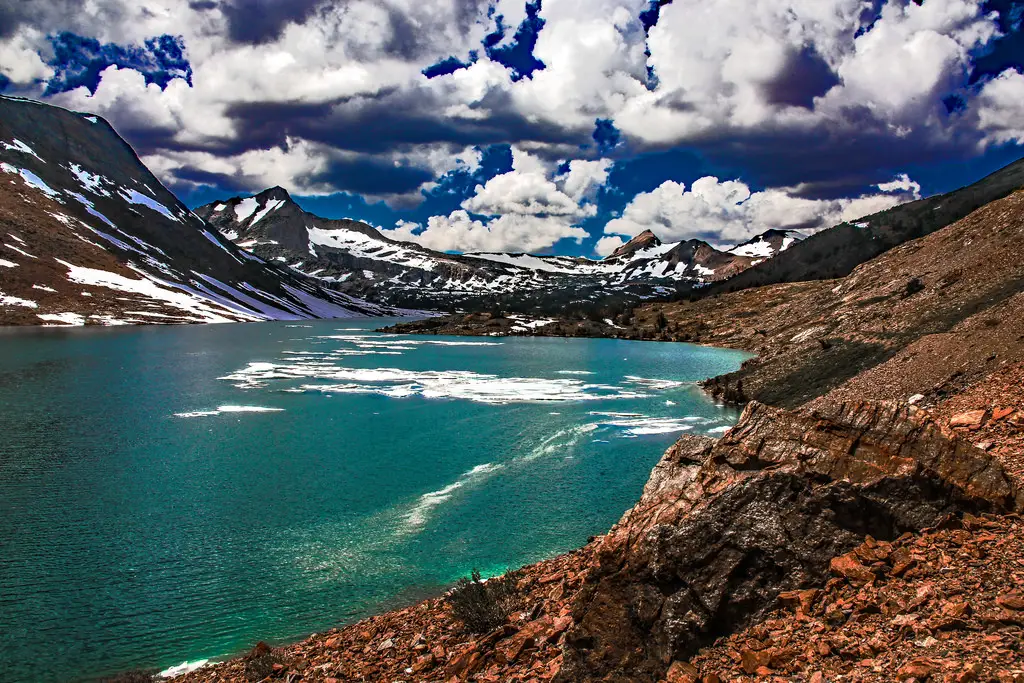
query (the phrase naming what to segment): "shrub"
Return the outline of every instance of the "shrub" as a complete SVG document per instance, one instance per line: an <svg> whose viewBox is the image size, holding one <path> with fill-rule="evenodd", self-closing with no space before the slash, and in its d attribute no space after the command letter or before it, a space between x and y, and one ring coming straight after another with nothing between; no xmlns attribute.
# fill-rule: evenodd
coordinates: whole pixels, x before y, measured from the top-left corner
<svg viewBox="0 0 1024 683"><path fill-rule="evenodd" d="M460 579L447 598L455 618L462 622L467 630L476 633L487 633L501 626L511 614L521 607L523 599L518 587L522 572L512 570L501 576L483 582L479 571L474 569L470 577Z"/></svg>
<svg viewBox="0 0 1024 683"><path fill-rule="evenodd" d="M908 298L924 290L926 285L918 278L915 277L908 281L905 287L903 298Z"/></svg>
<svg viewBox="0 0 1024 683"><path fill-rule="evenodd" d="M284 660L280 653L264 643L260 641L245 658L245 675L248 681L261 681L275 674L274 665L283 664Z"/></svg>

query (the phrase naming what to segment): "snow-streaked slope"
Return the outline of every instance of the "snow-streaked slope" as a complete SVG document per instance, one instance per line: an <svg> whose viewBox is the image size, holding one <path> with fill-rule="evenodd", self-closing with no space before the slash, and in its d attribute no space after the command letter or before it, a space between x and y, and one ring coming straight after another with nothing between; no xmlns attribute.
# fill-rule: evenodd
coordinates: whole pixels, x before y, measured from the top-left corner
<svg viewBox="0 0 1024 683"><path fill-rule="evenodd" d="M763 260L771 258L788 249L803 238L801 234L794 231L770 230L748 241L729 249L729 253Z"/></svg>
<svg viewBox="0 0 1024 683"><path fill-rule="evenodd" d="M143 166L132 150L104 121L32 101L0 97L0 266L0 324L121 324L219 322L299 319L393 314L394 310L327 289L321 283L264 262L241 250L183 205ZM264 206L260 220L275 210L275 206ZM254 215L259 207L253 203L245 209Z"/></svg>
<svg viewBox="0 0 1024 683"><path fill-rule="evenodd" d="M580 292L575 301L597 301L602 295L637 300L660 296L723 279L750 266L755 259L742 254L724 252L698 240L664 244L648 230L602 261L576 257L502 253L446 254L412 243L394 241L367 224L347 219L325 219L305 211L279 186L250 197L240 197L214 202L195 211L216 227L220 235L259 258L284 264L293 270L371 300L421 308L486 308L499 299L520 297L537 303L538 308L556 308L559 302L573 301L573 292Z"/></svg>

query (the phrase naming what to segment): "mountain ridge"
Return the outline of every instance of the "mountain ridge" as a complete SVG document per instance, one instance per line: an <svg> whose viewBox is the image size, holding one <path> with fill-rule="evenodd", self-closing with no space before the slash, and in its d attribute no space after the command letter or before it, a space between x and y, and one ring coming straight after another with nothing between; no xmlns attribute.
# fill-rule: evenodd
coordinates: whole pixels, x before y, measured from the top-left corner
<svg viewBox="0 0 1024 683"><path fill-rule="evenodd" d="M277 186L251 196L214 201L197 208L196 213L215 226L223 236L264 259L276 261L309 276L319 278L350 294L399 305L446 310L482 310L511 304L507 298L520 294L536 312L562 310L570 298L599 308L604 297L623 305L682 292L733 276L795 242L772 241L759 256L729 253L700 240L665 244L648 230L600 261L583 257L506 253L471 252L459 254L438 252L412 242L393 240L372 225L349 219L327 219L306 211L283 189Z"/></svg>
<svg viewBox="0 0 1024 683"><path fill-rule="evenodd" d="M206 222L189 210L146 168L132 148L103 119L32 101L0 97L0 278L0 324L102 325L248 321L381 315L395 310L329 290L319 283L268 264L215 235Z"/></svg>

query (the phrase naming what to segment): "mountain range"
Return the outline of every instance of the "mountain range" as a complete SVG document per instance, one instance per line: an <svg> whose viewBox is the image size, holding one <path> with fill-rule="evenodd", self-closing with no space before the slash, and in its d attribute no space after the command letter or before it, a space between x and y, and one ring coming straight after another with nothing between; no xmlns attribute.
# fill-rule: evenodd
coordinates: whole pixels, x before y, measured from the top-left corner
<svg viewBox="0 0 1024 683"><path fill-rule="evenodd" d="M562 256L541 256L518 253L442 253L414 243L394 241L369 224L347 219L326 219L303 210L284 189L276 186L251 197L236 197L199 207L195 213L215 227L220 235L254 254L347 293L373 301L414 308L450 311L460 309L480 310L501 305L508 308L514 296L518 305L537 312L565 311L566 306L585 309L614 299L629 303L661 297L724 280L784 250L802 238L798 233L772 230L730 250L720 250L700 240L664 244L648 229L602 260Z"/></svg>
<svg viewBox="0 0 1024 683"><path fill-rule="evenodd" d="M1024 184L1024 159L963 189L898 207L806 237L795 231L769 230L740 245L716 247L700 239L665 243L647 229L603 259L515 253L446 253L389 238L374 226L351 219L327 219L305 211L282 187L213 202L191 211L158 181L124 140L102 118L28 100L0 96L0 325L185 323L398 315L414 310L450 312L504 312L607 321L645 302L700 298L770 284L839 278L885 251L948 225Z"/></svg>

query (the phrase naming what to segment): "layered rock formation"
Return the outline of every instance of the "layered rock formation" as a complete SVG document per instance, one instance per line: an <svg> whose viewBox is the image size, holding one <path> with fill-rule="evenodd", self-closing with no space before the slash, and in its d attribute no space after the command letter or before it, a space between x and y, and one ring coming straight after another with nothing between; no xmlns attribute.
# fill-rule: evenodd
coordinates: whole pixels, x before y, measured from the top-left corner
<svg viewBox="0 0 1024 683"><path fill-rule="evenodd" d="M932 526L960 512L1007 511L1024 509L1024 498L991 456L958 439L950 439L924 412L908 407L856 403L797 413L751 403L734 429L718 442L684 435L656 467L640 501L598 545L596 565L574 606L575 626L569 631L561 680L659 680L675 660L686 660L716 639L761 620L775 607L782 592L823 585L831 568L866 581L872 580L871 570L851 558L834 561L862 543L866 536L885 541Z"/></svg>

